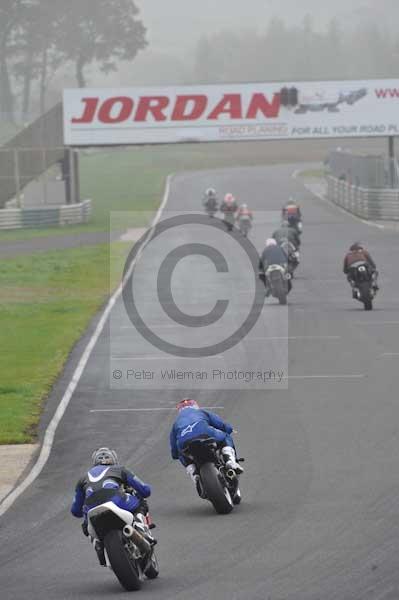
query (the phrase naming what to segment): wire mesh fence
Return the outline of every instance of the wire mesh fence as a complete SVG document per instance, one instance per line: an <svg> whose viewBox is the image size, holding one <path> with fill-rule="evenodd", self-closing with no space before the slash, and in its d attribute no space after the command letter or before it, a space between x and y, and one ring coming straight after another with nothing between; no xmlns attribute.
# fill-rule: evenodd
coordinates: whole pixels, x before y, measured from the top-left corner
<svg viewBox="0 0 399 600"><path fill-rule="evenodd" d="M14 207L22 208L52 205L59 205L74 204L80 202L79 185L79 176L78 153L72 149L63 147L53 148L38 147L34 148L4 148L0 149L0 196L1 208Z"/></svg>
<svg viewBox="0 0 399 600"><path fill-rule="evenodd" d="M67 150L63 144L63 115L62 104L59 103L20 132L0 148L0 208L4 208L7 202L14 199L21 201L23 191L30 182L38 179L40 175L47 172L54 165L64 160L67 165L66 154ZM47 189L45 185L46 177L43 184L43 194L46 198Z"/></svg>
<svg viewBox="0 0 399 600"><path fill-rule="evenodd" d="M373 155L367 155L355 154L348 150L337 149L329 153L328 157L325 163L328 175L352 185L363 188L373 189L388 188L399 188L399 169L397 160L390 158L383 154Z"/></svg>

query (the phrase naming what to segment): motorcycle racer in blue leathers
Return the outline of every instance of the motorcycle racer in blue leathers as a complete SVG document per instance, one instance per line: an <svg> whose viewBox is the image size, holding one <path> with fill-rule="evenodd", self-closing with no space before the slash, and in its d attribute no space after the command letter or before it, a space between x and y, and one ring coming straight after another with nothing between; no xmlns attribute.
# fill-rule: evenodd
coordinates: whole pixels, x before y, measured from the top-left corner
<svg viewBox="0 0 399 600"><path fill-rule="evenodd" d="M119 507L130 512L144 519L148 512L148 505L145 499L151 495L151 489L149 485L143 482L129 470L118 464L118 458L116 452L104 447L93 452L92 459L93 466L87 472L77 483L71 510L72 515L78 518L83 518L82 529L85 535L88 536L87 523L87 514L90 509L103 503L106 494L107 501L111 501ZM95 548L101 565L106 566L103 545L98 542ZM157 543L151 535L150 543Z"/></svg>
<svg viewBox="0 0 399 600"><path fill-rule="evenodd" d="M199 477L194 464L190 464L187 458L181 452L182 448L189 442L204 436L210 437L216 440L222 447L221 451L227 466L232 469L238 474L242 473L243 469L237 461L233 439L231 435L233 431L233 427L216 414L207 410L201 409L196 401L189 398L185 398L177 404L178 415L170 433L170 443L172 458L180 461L195 484L197 484Z"/></svg>

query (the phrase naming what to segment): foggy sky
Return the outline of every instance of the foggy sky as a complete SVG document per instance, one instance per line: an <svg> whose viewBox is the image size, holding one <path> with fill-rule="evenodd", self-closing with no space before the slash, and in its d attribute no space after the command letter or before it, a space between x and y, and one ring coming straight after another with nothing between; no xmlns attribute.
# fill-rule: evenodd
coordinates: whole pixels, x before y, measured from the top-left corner
<svg viewBox="0 0 399 600"><path fill-rule="evenodd" d="M398 15L399 0L135 0L140 9L143 20L148 29L148 36L152 49L179 54L192 47L197 39L204 34L227 29L255 28L259 30L265 30L270 19L274 16L282 17L289 25L301 22L306 14L311 14L316 28L323 28L332 17L336 17L344 23L350 24L368 18L386 19L387 25L392 19L392 10Z"/></svg>

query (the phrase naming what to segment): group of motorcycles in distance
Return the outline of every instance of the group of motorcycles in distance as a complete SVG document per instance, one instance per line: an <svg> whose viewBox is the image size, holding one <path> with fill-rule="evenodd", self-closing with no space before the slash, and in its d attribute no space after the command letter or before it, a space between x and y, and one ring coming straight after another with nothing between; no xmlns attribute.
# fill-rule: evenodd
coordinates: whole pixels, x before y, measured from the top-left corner
<svg viewBox="0 0 399 600"><path fill-rule="evenodd" d="M291 199L282 209L280 226L267 241L259 260L259 278L264 284L266 297L270 296L277 299L281 305L287 305L287 297L292 288L292 281L294 277L294 273L300 262L300 254L299 249L301 244L302 226L302 217L300 207ZM230 193L226 194L219 207L216 189L210 188L205 192L203 203L206 212L212 219L219 210L223 216L223 220L228 231L232 231L235 225L244 236L248 236L253 222L253 215L246 203L239 206L234 196Z"/></svg>
<svg viewBox="0 0 399 600"><path fill-rule="evenodd" d="M277 299L281 305L287 305L287 297L292 288L294 273L300 262L301 235L303 230L300 205L291 199L282 209L280 227L266 241L265 247L259 259L259 278L264 284L266 297L270 296ZM365 247L359 242L355 242L350 247L344 262L344 272L351 287L353 299L363 304L365 310L372 310L374 300L379 289L377 281L378 277L378 272L375 264ZM244 236L248 236L253 223L253 214L246 204L239 205L231 193L226 194L219 207L216 191L210 187L204 194L203 205L208 215L213 218L219 210L223 216L223 221L228 231L233 231L235 226Z"/></svg>
<svg viewBox="0 0 399 600"><path fill-rule="evenodd" d="M216 191L212 187L205 191L205 194L203 202L206 213L213 219L219 210L223 216L223 221L228 231L232 231L235 225L243 235L247 237L252 226L253 218L253 214L245 203L239 206L233 194L227 192L219 207L219 203Z"/></svg>

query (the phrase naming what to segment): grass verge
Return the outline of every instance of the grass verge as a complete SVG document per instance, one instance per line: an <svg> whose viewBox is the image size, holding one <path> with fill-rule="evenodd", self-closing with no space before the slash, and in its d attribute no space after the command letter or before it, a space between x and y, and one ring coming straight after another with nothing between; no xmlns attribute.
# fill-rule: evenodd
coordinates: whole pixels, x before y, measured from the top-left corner
<svg viewBox="0 0 399 600"><path fill-rule="evenodd" d="M0 266L0 285L2 301L0 307L0 328L3 340L0 353L0 444L27 443L34 441L43 403L57 377L60 373L73 346L85 331L92 317L108 297L110 288L109 273L109 258L110 248L108 244L36 254L32 256L3 260ZM112 266L111 273L118 273L129 248L129 244L115 243L112 248L111 257L116 264ZM115 275L112 288L118 283Z"/></svg>
<svg viewBox="0 0 399 600"><path fill-rule="evenodd" d="M298 175L300 178L307 179L324 179L325 177L325 171L322 169L307 169L309 170L304 170L299 172Z"/></svg>

